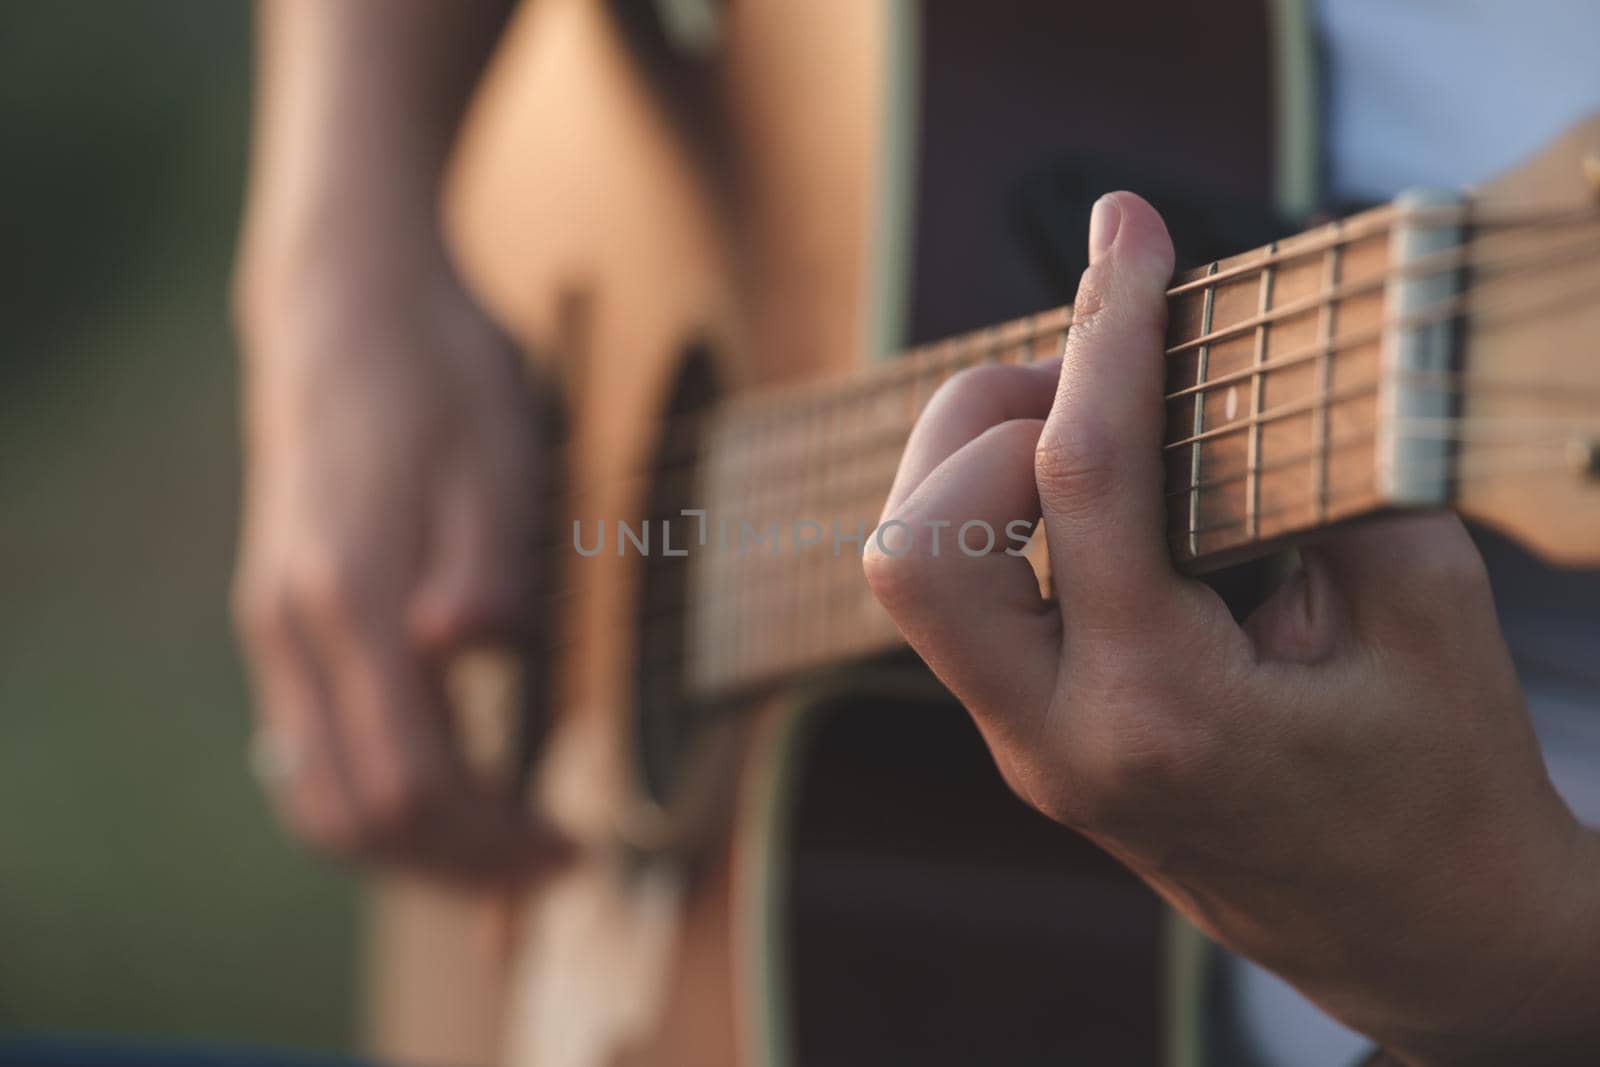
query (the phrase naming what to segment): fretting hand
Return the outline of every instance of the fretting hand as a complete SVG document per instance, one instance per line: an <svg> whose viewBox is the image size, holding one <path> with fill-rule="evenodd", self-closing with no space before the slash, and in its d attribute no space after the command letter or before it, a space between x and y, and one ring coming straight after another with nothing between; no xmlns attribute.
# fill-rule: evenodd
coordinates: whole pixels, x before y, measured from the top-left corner
<svg viewBox="0 0 1600 1067"><path fill-rule="evenodd" d="M1240 626L1210 588L1175 572L1165 541L1162 440L1163 333L1173 251L1159 216L1137 196L1116 193L1096 205L1087 270L1057 382L1052 368L990 367L959 374L933 401L913 434L883 517L906 522L915 536L903 556L870 545L865 570L876 594L929 665L971 711L1008 783L1027 803L1096 840L1221 943L1279 972L1331 1013L1416 1062L1554 1063L1600 1038L1600 842L1576 822L1549 784L1496 620L1484 567L1459 521L1448 515L1397 518L1330 533L1302 552L1302 567ZM932 549L929 521L983 519L993 528L1043 515L1056 599L1042 600L1030 565L999 547L983 558Z"/></svg>

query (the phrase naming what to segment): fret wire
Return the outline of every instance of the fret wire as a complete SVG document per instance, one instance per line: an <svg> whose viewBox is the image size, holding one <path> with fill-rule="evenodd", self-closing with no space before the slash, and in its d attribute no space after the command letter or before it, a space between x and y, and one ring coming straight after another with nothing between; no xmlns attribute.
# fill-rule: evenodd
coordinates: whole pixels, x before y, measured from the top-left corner
<svg viewBox="0 0 1600 1067"><path fill-rule="evenodd" d="M848 489L853 489L855 471L850 469L848 463L842 465L839 481L833 485L831 510L835 521L844 516L846 509L843 505L850 495ZM839 584L836 579L830 581L825 578L823 597L823 614L836 615L840 610ZM852 436L859 413L853 405L844 408L846 430L838 434L839 439L847 439ZM832 636L832 626L824 623L824 648L829 651L836 647L827 640ZM860 460L857 452L857 468Z"/></svg>
<svg viewBox="0 0 1600 1067"><path fill-rule="evenodd" d="M1547 415L1464 418L1455 416L1407 419L1397 432L1401 436L1413 436L1515 446L1569 441L1573 433L1593 433L1600 430L1600 423L1585 415L1554 421ZM869 501L878 505L886 495L893 467L883 462L873 483L859 483L854 491L834 497L833 508L842 514L854 502ZM1369 431L1329 441L1327 447L1335 453L1354 447L1369 447L1375 439ZM1261 465L1262 472L1275 471L1312 457L1309 449ZM1249 471L1243 469L1229 474L1208 476L1198 487L1209 488L1243 480ZM781 510L780 523L801 516L805 511L785 505ZM1184 485L1167 490L1166 497L1185 496L1193 486ZM1508 382L1473 383L1473 389L1481 385L1519 388L1520 383ZM1446 372L1410 372L1419 378L1443 378ZM570 525L558 535L559 544L569 543ZM863 523L871 523L871 507L860 511ZM840 526L847 530L850 524L844 521Z"/></svg>
<svg viewBox="0 0 1600 1067"><path fill-rule="evenodd" d="M884 482L881 483L872 490L872 496L875 502L882 501L882 495L885 491L887 477ZM1341 394L1341 400L1370 392L1371 386L1360 389L1346 390L1346 394ZM1267 419L1274 418L1275 414L1279 414L1283 416L1294 413L1294 411L1282 410L1266 412ZM781 509L779 505L780 498L773 501L774 510L784 510L784 514L787 514L787 510ZM1214 429L1227 429L1227 427L1214 427ZM893 457L898 460L898 455Z"/></svg>
<svg viewBox="0 0 1600 1067"><path fill-rule="evenodd" d="M1600 431L1600 420L1587 420L1579 416L1565 429L1553 432L1551 420L1546 417L1506 417L1494 422L1485 417L1470 419L1453 416L1419 417L1397 419L1396 436L1403 438L1413 437L1469 443L1520 446L1570 442L1575 431L1579 434ZM1310 459L1373 446L1377 441L1375 429L1368 429L1281 458L1260 468L1266 473L1288 468ZM1194 488L1207 489L1235 483L1245 479L1249 468L1224 475L1212 475L1197 485L1174 486L1163 494L1168 498L1185 496ZM1507 433L1518 429L1537 431L1531 436L1527 433Z"/></svg>
<svg viewBox="0 0 1600 1067"><path fill-rule="evenodd" d="M802 386L789 386L769 391L762 390L763 395L738 395L725 402L724 406L741 408L786 403L795 393L803 391L837 389L837 382L819 382ZM932 346L923 346L905 353L905 358L892 361L881 370L874 373L872 387L894 386L916 370L920 362L916 357L945 342L937 342ZM1586 207L1580 211L1568 211L1556 214L1514 216L1498 225L1531 225L1567 223L1592 223L1600 221L1600 213ZM1275 263L1289 262L1327 249L1329 242L1318 242L1296 248L1293 252L1281 252L1273 259ZM1216 276L1217 282L1261 271L1265 264L1251 263L1221 271ZM1367 236L1375 236L1384 232L1384 227L1363 231L1350 228L1335 244L1343 246ZM1070 305L1036 316L1047 320L1053 315L1063 319L1059 332L1063 334L1070 325ZM1210 282L1203 277L1168 289L1168 297L1180 295ZM1048 321L1039 323L1032 331L1033 340L1055 330ZM1380 285L1395 274L1391 273L1379 279L1368 279L1371 284ZM1459 262L1439 266L1436 270L1459 269ZM1337 299L1348 294L1324 294L1330 299ZM1406 269L1415 272L1420 268L1414 263ZM1496 225L1492 219L1485 226Z"/></svg>
<svg viewBox="0 0 1600 1067"><path fill-rule="evenodd" d="M1398 319L1393 322L1385 323L1384 327L1397 326L1408 328L1455 315L1460 302L1447 300L1419 315ZM1337 351L1367 342L1370 338L1363 336L1338 338L1338 343L1332 347ZM1320 357L1324 355L1323 349L1328 346L1319 345L1309 351L1298 354L1302 358L1307 356ZM1034 331L1034 335L1038 336L1043 331ZM1475 289L1484 287L1481 282ZM1280 358L1275 364L1284 361Z"/></svg>
<svg viewBox="0 0 1600 1067"><path fill-rule="evenodd" d="M1543 433L1534 437L1505 438L1502 434L1490 441L1511 448L1543 448L1564 451L1571 439L1570 431L1551 434L1549 420L1542 418L1508 419L1504 418L1466 419L1442 416L1442 418L1410 420L1431 427L1438 426L1465 427L1456 437L1469 441L1474 437L1469 430L1476 426L1496 427L1513 426L1524 426ZM1359 446L1367 449L1375 439L1369 436L1360 438L1344 438L1340 446ZM1579 421L1578 432L1593 432L1600 429L1600 421ZM572 589L563 589L549 594L549 600L561 600L571 595ZM1434 428L1426 431L1432 437L1441 437ZM841 555L840 563L849 559L848 555ZM781 576L773 575L771 581L778 582ZM1402 435L1409 435L1411 430L1402 430ZM833 559L829 552L826 558Z"/></svg>
<svg viewBox="0 0 1600 1067"><path fill-rule="evenodd" d="M928 388L928 383L943 354L955 342L951 340L923 348L918 355L919 366L913 376L909 397L910 403L908 422L913 424L925 407L932 394L932 389Z"/></svg>
<svg viewBox="0 0 1600 1067"><path fill-rule="evenodd" d="M1372 445L1376 438L1372 431L1364 430L1328 443L1299 450L1262 465L1255 469L1261 474L1269 474L1293 468L1309 460L1317 460L1322 457L1324 448L1331 448L1335 453L1348 448L1359 448ZM1163 493L1165 498L1176 498L1186 496L1194 489L1207 490L1231 485L1247 479L1251 471L1247 468L1221 475L1212 474L1197 484L1187 484L1171 488Z"/></svg>
<svg viewBox="0 0 1600 1067"><path fill-rule="evenodd" d="M1327 236L1299 242L1292 251L1280 251L1272 260L1239 264L1220 271L1213 277L1197 277L1169 288L1166 295L1170 298L1200 289L1213 281L1217 284L1247 277L1269 265L1289 263L1364 240L1385 235L1394 227L1396 218L1403 224L1445 226L1461 224L1470 220L1477 228L1556 227L1595 221L1598 216L1593 208L1587 207L1554 211L1510 209L1484 217L1483 208L1463 207L1418 208L1399 216L1388 207L1378 209L1368 217L1363 215L1326 224Z"/></svg>
<svg viewBox="0 0 1600 1067"><path fill-rule="evenodd" d="M1404 371L1403 376L1410 384L1456 392L1469 389L1476 393L1493 394L1523 394L1531 399L1584 400L1600 397L1600 392L1579 383L1516 380L1507 378L1494 378L1443 371ZM877 473L882 478L884 495L904 442L903 434L889 433L859 438L850 450L850 454L862 457L878 456L883 469ZM568 542L571 534L570 521L550 535L555 542ZM765 502L782 503L784 499L781 486L760 498ZM632 479L642 486L649 485L650 471L636 472ZM573 506L562 506L559 510L570 516L580 509ZM1363 391L1358 390L1344 400L1359 398ZM569 494L569 501L583 498L584 494ZM1185 486L1176 491L1178 495L1186 494L1189 487ZM1540 424L1549 424L1548 416L1539 418ZM731 494L725 489L717 495L725 497ZM1206 479L1204 486L1213 484L1214 479ZM1311 458L1310 453L1303 453L1300 458ZM1243 473L1232 477L1237 480L1243 477ZM1273 469L1273 463L1263 469Z"/></svg>
<svg viewBox="0 0 1600 1067"><path fill-rule="evenodd" d="M1568 472L1570 468L1563 454L1533 463L1523 462L1508 463L1502 461L1510 457L1495 456L1495 463L1478 464L1476 469L1468 470L1461 480L1476 480L1480 478L1510 473ZM859 572L845 565L849 558L841 555L833 572L833 581L848 581L852 586L860 582ZM1286 514L1307 506L1310 500L1303 497L1262 514L1270 516ZM1241 526L1241 519L1204 527L1201 533L1213 533ZM1352 491L1339 498L1345 501L1365 499L1362 494L1367 484L1358 482ZM647 621L664 624L675 624L679 614L675 611L666 617L656 616ZM1555 451L1565 444L1565 439L1549 438L1540 443ZM1444 461L1431 460L1426 463L1436 468ZM1186 532L1170 534L1171 539L1187 536ZM719 591L719 595L726 595L726 591Z"/></svg>
<svg viewBox="0 0 1600 1067"><path fill-rule="evenodd" d="M801 622L793 636L792 646L796 651L803 650L811 642L815 619L810 603L814 590L811 580L811 553L795 551L788 557L790 561L785 568L791 575L791 595L794 602L792 617ZM821 465L816 462L814 438L818 423L814 421L807 424L807 435L801 448L813 459L811 463L802 465L802 474L799 485L800 514L807 519L815 513L814 496L814 478Z"/></svg>
<svg viewBox="0 0 1600 1067"><path fill-rule="evenodd" d="M1571 470L1564 456L1553 455L1534 462L1500 463L1482 465L1482 469L1470 470L1458 481L1475 481L1483 478L1513 474L1541 473L1566 474ZM1334 500L1345 504L1368 501L1376 508L1380 503L1371 495L1372 481L1353 482L1352 486ZM840 556L834 575L834 581L847 581L853 587L865 586L857 570L845 566L849 557ZM1263 517L1275 517L1291 513L1310 506L1310 497L1302 497L1263 512ZM671 611L653 615L644 621L649 625L674 626L680 617L681 607ZM1236 529L1243 524L1243 519L1213 524L1202 528L1200 532L1204 535ZM1187 537L1187 531L1168 534L1169 541ZM1436 469L1444 461L1432 460L1425 464ZM1287 535L1303 527L1297 526L1284 530ZM1561 442L1550 441L1552 450Z"/></svg>
<svg viewBox="0 0 1600 1067"><path fill-rule="evenodd" d="M1259 476L1260 452L1263 430L1259 419L1263 404L1264 378L1260 369L1266 357L1268 325L1264 321L1256 329L1253 356L1253 372L1251 384L1251 411L1252 425L1247 444L1248 477L1246 502L1248 523L1248 536L1255 537L1259 528L1257 513L1259 506L1260 482ZM1270 264L1260 273L1260 290L1258 304L1259 318L1264 319L1271 306L1274 271ZM1277 242L1272 242L1268 247L1268 257L1277 251Z"/></svg>
<svg viewBox="0 0 1600 1067"><path fill-rule="evenodd" d="M1312 499L1308 496L1277 505L1263 513L1257 518L1276 518L1312 505ZM1228 520L1220 520L1196 531L1201 536L1236 529L1247 524L1245 517ZM1376 487L1375 473L1369 473L1365 481L1358 481L1352 494L1375 493ZM1176 540L1187 535L1183 533L1168 534L1168 541ZM1238 545L1231 545L1227 547L1238 547L1248 542L1252 538L1247 538ZM1305 528L1309 528L1313 524L1308 523ZM1285 533L1294 532L1287 529Z"/></svg>
<svg viewBox="0 0 1600 1067"><path fill-rule="evenodd" d="M1280 251L1270 258L1243 263L1209 273L1170 287L1167 291L1168 298L1199 290L1210 284L1220 284L1248 277L1271 265L1280 265L1319 254L1330 246L1385 234L1393 225L1392 214L1376 214L1370 219L1362 218L1360 226L1352 226L1346 234L1340 235L1327 226L1328 236L1307 239L1299 244L1291 251Z"/></svg>
<svg viewBox="0 0 1600 1067"><path fill-rule="evenodd" d="M839 389L839 381L824 381L799 385L789 385L734 395L710 408L671 420L673 427L683 424L691 427L706 420L758 413L764 408L792 404L798 396L813 393L825 394ZM1478 231L1496 227L1594 224L1600 221L1600 213L1591 208L1553 213L1505 213L1503 218L1475 218L1474 226ZM924 349L913 349L870 374L862 387L869 390L880 390L904 385L916 368L915 355ZM1030 341L1035 342L1048 332L1058 332L1060 340L1070 325L1070 305L1028 317L1039 321L1030 331ZM1283 263L1336 247L1345 247L1362 237L1381 233L1382 229L1363 234L1353 230L1337 242L1323 241L1278 254L1272 262ZM1215 277L1218 282L1265 269L1262 263L1249 263L1219 272ZM1183 294L1209 282L1203 277L1166 290L1169 297ZM1380 279L1367 279L1374 285L1418 268L1419 259L1403 270L1391 271ZM1511 257L1532 266L1548 266L1555 260L1547 255L1537 259L1520 256ZM577 443L571 436L551 446L557 453L575 447ZM1324 293L1324 298L1334 303L1351 294L1339 292ZM1594 250L1586 245L1567 251L1589 256ZM1459 269L1460 263L1440 265L1434 272ZM1478 269L1505 266L1502 262L1475 265ZM1058 316L1063 320L1058 329L1049 320ZM1005 325L1016 327L1024 320ZM1483 242L1482 234L1473 243ZM1458 209L1438 209L1447 213Z"/></svg>
<svg viewBox="0 0 1600 1067"><path fill-rule="evenodd" d="M1467 471L1450 478L1452 484L1479 481L1491 477L1544 473L1570 475L1570 464L1564 455L1534 463L1491 466L1487 469ZM1341 497L1332 497L1330 506L1350 502L1352 497L1360 500L1365 493L1371 495L1375 509L1383 505L1377 496L1375 471L1367 480L1355 483L1355 488ZM1299 498L1264 512L1266 517L1277 517L1313 505L1314 501L1308 498ZM1404 469L1411 470L1423 467L1448 477L1450 461L1446 458L1412 462L1404 465ZM1202 535L1235 529L1244 524L1242 519L1217 522L1201 530ZM1285 536L1315 528L1317 520L1304 524L1299 524L1284 531ZM1186 530L1168 534L1168 541L1181 541L1189 536ZM1564 440L1543 442L1553 449L1565 444Z"/></svg>
<svg viewBox="0 0 1600 1067"><path fill-rule="evenodd" d="M1331 408L1330 399L1333 383L1333 339L1335 335L1338 303L1330 300L1319 312L1318 337L1323 349L1318 358L1317 396L1319 404L1313 423L1314 451L1321 451L1320 462L1313 458L1313 475L1316 521L1322 521L1328 513L1328 494L1331 475L1328 443L1331 431ZM1336 244L1330 247L1325 255L1323 288L1331 290L1339 284L1342 246ZM1341 225L1337 220L1333 223L1336 233Z"/></svg>
<svg viewBox="0 0 1600 1067"><path fill-rule="evenodd" d="M1191 451L1191 482L1199 483L1202 462L1200 442L1204 435L1205 429L1204 421L1205 407L1203 400L1197 400L1194 408L1192 428L1193 447ZM1191 493L1189 503L1188 525L1190 532L1190 551L1198 555L1198 513L1200 494L1196 491ZM1205 334L1211 332L1216 290L1214 285L1208 285L1204 291L1203 299L1201 333ZM1197 351L1196 387L1203 386L1206 381L1209 361L1210 345L1204 345ZM1218 265L1212 262L1208 272L1213 275L1217 272Z"/></svg>
<svg viewBox="0 0 1600 1067"><path fill-rule="evenodd" d="M1162 445L1165 452L1249 430L1258 424L1274 422L1312 411L1320 398L1313 398L1309 401L1288 402L1263 412L1260 416L1219 427L1214 427L1199 434ZM1379 388L1379 380L1373 379L1331 394L1329 399L1338 402L1374 392Z"/></svg>
<svg viewBox="0 0 1600 1067"><path fill-rule="evenodd" d="M1311 312L1328 302L1344 300L1378 291L1395 279L1427 278L1439 274L1470 268L1479 271L1496 268L1504 271L1548 266L1557 258L1547 249L1507 255L1497 262L1479 264L1471 261L1470 255L1478 241L1470 238L1457 244L1428 254L1370 276L1354 279L1332 290L1312 294L1279 308L1268 317L1264 314L1250 317L1167 348L1165 353L1169 358L1197 348L1203 344L1211 344L1250 332L1264 322L1269 323ZM1592 255L1595 250L1592 239L1582 239L1561 250L1567 254Z"/></svg>
<svg viewBox="0 0 1600 1067"><path fill-rule="evenodd" d="M1322 361L1325 365L1331 365L1333 356L1338 349L1345 346L1327 344L1320 345L1316 357ZM1034 354L1033 349L1037 339L1044 332L1042 330L1027 337L1027 340L1023 342L1025 348L1026 356L1031 358ZM1325 314L1336 314L1337 295L1334 294L1329 296ZM835 573L849 573L851 568L835 568ZM1258 368L1253 374L1259 374L1262 372ZM1324 444L1328 443L1326 435L1324 438ZM773 452L782 451L774 447ZM960 354L958 350L958 359ZM776 504L776 500L772 503ZM993 336L991 333L991 340Z"/></svg>
<svg viewBox="0 0 1600 1067"><path fill-rule="evenodd" d="M768 405L765 397L758 405L747 396L737 395L718 406L672 420L668 431L674 435L691 432L705 423L730 422L736 424L751 421L752 409ZM918 361L908 357L873 375L859 387L866 392L881 393L893 387L903 387ZM1318 358L1323 354L1319 344L1268 361L1267 369L1275 369ZM1381 328L1412 328L1441 320L1441 314L1425 314L1412 318L1397 318L1383 323ZM1586 245L1577 249L1568 248L1566 255L1559 257L1546 256L1533 265L1545 266L1576 258L1571 252L1581 253L1582 258L1592 258L1597 250ZM1205 388L1218 388L1249 377L1254 372L1249 369L1209 380ZM1326 304L1336 304L1350 293L1334 287L1322 295ZM1367 335L1339 338L1338 349L1373 339ZM1048 330L1043 323L1031 331L1030 344L1035 344ZM1167 399L1191 395L1201 390L1191 387L1172 392ZM1452 304L1439 304L1435 309L1445 317L1453 315ZM1474 283L1472 291L1484 290L1499 278ZM567 440L554 446L558 453L574 447L575 441ZM1480 267L1478 274L1489 268L1504 268L1504 262L1491 262ZM1071 308L1063 308L1048 315L1065 315ZM828 388L837 392L840 383L834 382ZM1280 321L1281 309L1270 321ZM790 392L785 388L779 395L787 398ZM913 350L908 356L925 350ZM1057 339L1064 339L1064 329Z"/></svg>
<svg viewBox="0 0 1600 1067"><path fill-rule="evenodd" d="M1291 368L1315 361L1329 354L1329 341L1336 340L1333 351L1340 351L1380 341L1384 327L1380 325L1370 330L1340 338L1322 339L1280 356L1269 359L1259 366L1251 366L1210 379L1202 386L1189 386L1166 394L1162 400L1169 402L1199 395L1248 380L1257 375Z"/></svg>
<svg viewBox="0 0 1600 1067"><path fill-rule="evenodd" d="M1029 365L1036 362L1035 347L1038 315L1030 315L1025 318L1024 337L1020 343L1020 364Z"/></svg>

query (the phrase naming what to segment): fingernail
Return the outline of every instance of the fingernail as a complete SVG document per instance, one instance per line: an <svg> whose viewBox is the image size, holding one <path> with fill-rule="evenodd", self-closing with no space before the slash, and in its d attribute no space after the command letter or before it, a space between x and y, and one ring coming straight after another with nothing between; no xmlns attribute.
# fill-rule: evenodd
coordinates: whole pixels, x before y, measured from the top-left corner
<svg viewBox="0 0 1600 1067"><path fill-rule="evenodd" d="M1114 242L1122 220L1122 210L1116 198L1110 195L1106 195L1097 200L1092 209L1089 233L1089 254L1091 263L1096 262L1109 250Z"/></svg>

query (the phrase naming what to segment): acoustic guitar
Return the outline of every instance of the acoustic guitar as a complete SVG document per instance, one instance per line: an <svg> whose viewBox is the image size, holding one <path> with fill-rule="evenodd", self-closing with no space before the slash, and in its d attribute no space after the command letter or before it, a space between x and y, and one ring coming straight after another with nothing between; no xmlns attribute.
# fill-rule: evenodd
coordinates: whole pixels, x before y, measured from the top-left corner
<svg viewBox="0 0 1600 1067"><path fill-rule="evenodd" d="M941 94L932 70L939 40L982 37L982 19L928 12L915 69L909 4L732 5L718 23L684 18L687 38L719 37L713 60L669 60L610 6L574 0L525 5L493 69L464 141L448 215L465 269L558 395L565 429L549 494L550 665L538 682L553 713L530 798L585 844L581 861L527 897L504 993L502 1058L518 1065L1193 1063L1199 957L1151 893L1097 850L1009 797L961 713L917 665L861 580L860 560L914 419L941 384L970 366L1054 357L1073 323L1067 305L885 357L910 316L937 325L951 310L910 274L950 272L953 224L931 265L912 227L985 192L962 157L1039 149L1048 120L966 118L967 142L940 141L912 116ZM1198 575L1264 556L1329 527L1401 509L1451 507L1561 565L1600 566L1600 117L1578 127L1500 181L1465 194L1424 192L1180 273L1169 292L1166 455L1170 545L1176 566ZM1243 198L1271 195L1258 33L1216 37L1207 91L1163 101L1172 144L1229 110L1192 177ZM1046 48L1005 68L997 95L1023 102L1054 60ZM999 254L975 301L1044 300ZM936 190L915 164L937 148L950 165ZM1174 14L1160 33L1217 35Z"/></svg>

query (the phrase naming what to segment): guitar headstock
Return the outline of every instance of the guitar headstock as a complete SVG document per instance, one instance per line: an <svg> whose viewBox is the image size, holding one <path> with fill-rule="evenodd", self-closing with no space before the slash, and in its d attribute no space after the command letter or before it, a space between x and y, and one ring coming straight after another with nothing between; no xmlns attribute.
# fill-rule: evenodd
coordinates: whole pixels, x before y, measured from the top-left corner
<svg viewBox="0 0 1600 1067"><path fill-rule="evenodd" d="M1459 385L1454 416L1453 505L1466 516L1506 532L1549 561L1563 566L1600 567L1600 114L1570 129L1534 158L1473 193L1467 215L1470 253L1460 282Z"/></svg>

